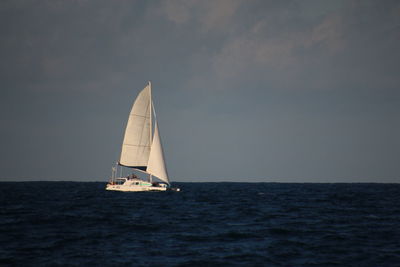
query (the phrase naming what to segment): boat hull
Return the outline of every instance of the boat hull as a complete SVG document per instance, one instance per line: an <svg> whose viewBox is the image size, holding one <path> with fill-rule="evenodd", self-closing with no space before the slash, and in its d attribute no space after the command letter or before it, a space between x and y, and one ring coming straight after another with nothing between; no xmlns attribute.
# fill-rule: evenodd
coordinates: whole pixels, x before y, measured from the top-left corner
<svg viewBox="0 0 400 267"><path fill-rule="evenodd" d="M152 183L135 178L134 179L130 178L116 178L114 182L107 183L106 190L113 191L135 192L148 191L167 191L168 187L166 184L162 183L156 183L152 184Z"/></svg>
<svg viewBox="0 0 400 267"><path fill-rule="evenodd" d="M148 191L167 191L167 188L165 187L147 186L143 186L131 185L127 186L123 185L112 185L109 184L106 186L106 190L113 191L135 192Z"/></svg>

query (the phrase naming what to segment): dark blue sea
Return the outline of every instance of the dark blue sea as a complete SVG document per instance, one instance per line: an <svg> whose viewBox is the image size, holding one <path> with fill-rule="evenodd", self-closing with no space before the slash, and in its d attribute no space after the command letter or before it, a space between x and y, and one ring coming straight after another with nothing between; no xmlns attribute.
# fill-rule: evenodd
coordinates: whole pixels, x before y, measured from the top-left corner
<svg viewBox="0 0 400 267"><path fill-rule="evenodd" d="M104 191L105 183L88 182L0 182L0 266L203 266L400 266L400 184L312 184L268 183L175 183L174 186L182 187L182 192L150 192L128 193Z"/></svg>

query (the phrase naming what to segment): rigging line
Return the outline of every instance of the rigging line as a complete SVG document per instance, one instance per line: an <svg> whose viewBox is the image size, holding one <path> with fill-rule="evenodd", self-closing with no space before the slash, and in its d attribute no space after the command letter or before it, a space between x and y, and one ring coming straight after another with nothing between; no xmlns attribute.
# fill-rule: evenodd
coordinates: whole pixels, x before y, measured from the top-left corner
<svg viewBox="0 0 400 267"><path fill-rule="evenodd" d="M156 114L153 101L152 102L152 108L154 115L154 120L157 122Z"/></svg>

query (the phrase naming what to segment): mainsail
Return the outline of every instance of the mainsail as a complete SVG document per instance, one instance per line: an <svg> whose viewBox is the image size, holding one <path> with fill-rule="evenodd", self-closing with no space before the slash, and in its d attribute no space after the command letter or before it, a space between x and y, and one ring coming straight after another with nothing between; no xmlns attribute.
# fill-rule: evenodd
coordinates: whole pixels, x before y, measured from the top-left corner
<svg viewBox="0 0 400 267"><path fill-rule="evenodd" d="M151 87L149 83L138 95L132 107L127 124L124 137L120 159L119 163L120 165L145 170L148 162L150 151L151 111Z"/></svg>

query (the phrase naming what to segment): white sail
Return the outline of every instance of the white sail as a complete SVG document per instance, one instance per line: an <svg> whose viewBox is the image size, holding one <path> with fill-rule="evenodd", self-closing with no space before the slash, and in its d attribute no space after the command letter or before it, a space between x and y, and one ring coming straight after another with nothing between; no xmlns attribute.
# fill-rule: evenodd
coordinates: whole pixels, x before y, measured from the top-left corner
<svg viewBox="0 0 400 267"><path fill-rule="evenodd" d="M148 162L150 152L151 110L151 88L149 83L138 95L132 107L127 124L124 137L120 159L119 164L125 166L139 168L145 170Z"/></svg>
<svg viewBox="0 0 400 267"><path fill-rule="evenodd" d="M161 180L169 184L169 181L166 167L165 163L163 150L161 141L158 129L157 120L155 123L155 127L152 145L151 144L151 149L148 163L147 172L155 176Z"/></svg>

